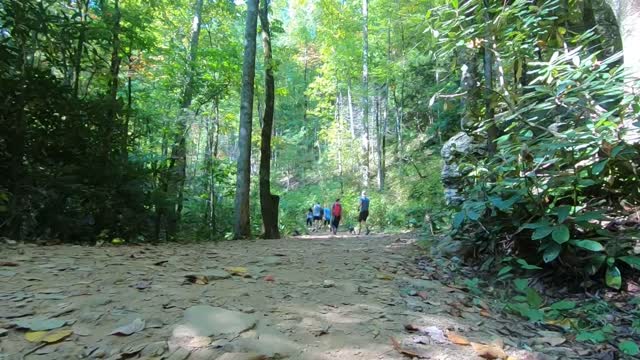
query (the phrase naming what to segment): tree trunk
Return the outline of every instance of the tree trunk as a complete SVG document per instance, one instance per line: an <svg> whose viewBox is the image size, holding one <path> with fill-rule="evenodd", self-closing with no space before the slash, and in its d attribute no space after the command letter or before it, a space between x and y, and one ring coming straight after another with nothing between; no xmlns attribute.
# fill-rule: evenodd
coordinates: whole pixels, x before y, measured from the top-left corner
<svg viewBox="0 0 640 360"><path fill-rule="evenodd" d="M617 21L622 41L624 58L625 76L625 92L628 96L640 94L640 45L640 8L640 0L604 0L612 9ZM636 126L637 119L633 118L633 110L630 108L625 111L622 127L623 132L623 138L627 143L636 144L640 142L640 127Z"/></svg>
<svg viewBox="0 0 640 360"><path fill-rule="evenodd" d="M338 86L335 87L338 89L338 94L336 102L336 106L335 119L337 123L337 138L338 136L337 143L338 171L339 176L340 188L340 194L344 193L343 167L342 160L342 120L341 122L343 99L342 92L340 91Z"/></svg>
<svg viewBox="0 0 640 360"><path fill-rule="evenodd" d="M234 238L237 239L251 238L250 219L250 176L251 142L255 69L258 0L247 0L247 12L245 32L245 42L243 59L241 101L238 143L237 178L236 186L235 209Z"/></svg>
<svg viewBox="0 0 640 360"><path fill-rule="evenodd" d="M113 133L116 125L118 108L117 97L119 82L119 70L121 61L120 52L120 48L121 14L119 3L119 0L115 0L114 5L114 12L112 32L112 50L109 77L109 95L108 99L109 103L105 127L106 132L105 136L105 140L103 144L103 155L105 160L110 159L110 155L112 148Z"/></svg>
<svg viewBox="0 0 640 360"><path fill-rule="evenodd" d="M79 85L81 70L81 63L84 45L86 35L85 21L88 10L88 0L77 0L77 8L80 20L80 26L74 61L74 77L73 94L74 98L78 99L79 89Z"/></svg>
<svg viewBox="0 0 640 360"><path fill-rule="evenodd" d="M382 191L384 180L383 181L382 153L381 125L380 116L380 96L375 96L375 117L376 139L377 165L377 184L378 190Z"/></svg>
<svg viewBox="0 0 640 360"><path fill-rule="evenodd" d="M273 128L275 95L275 85L270 34L270 30L268 16L268 10L269 0L263 0L259 14L262 31L262 35L264 54L265 80L265 106L261 132L261 153L259 175L259 186L260 192L261 212L264 228L264 238L269 239L276 239L280 238L278 223L279 201L279 196L271 194L270 189L271 144Z"/></svg>
<svg viewBox="0 0 640 360"><path fill-rule="evenodd" d="M493 94L493 39L493 35L491 27L492 20L489 11L489 0L484 0L485 39L484 44L484 78L485 82L484 91L485 113L485 120L489 125L487 131L487 146L488 154L491 155L495 154L496 150L496 145L495 141L498 136L498 129L495 122L493 104L492 100Z"/></svg>
<svg viewBox="0 0 640 360"><path fill-rule="evenodd" d="M191 105L194 93L195 71L201 24L201 17L203 5L203 0L196 0L191 31L190 47L186 72L186 77L187 81L182 95L181 108L178 118L176 136L171 151L171 161L168 173L168 197L169 207L167 213L167 232L169 237L173 237L178 233L183 203L184 186L186 178L186 158L187 150L186 146L188 129L187 123L188 115L188 109Z"/></svg>
<svg viewBox="0 0 640 360"><path fill-rule="evenodd" d="M207 228L208 239L213 241L216 230L215 201L215 182L214 163L216 156L215 152L217 152L217 137L219 122L218 98L214 98L214 106L215 114L214 119L208 118L207 125L207 139L205 155L205 170L206 174L205 179L205 189L208 195L207 205L205 210L204 221Z"/></svg>
<svg viewBox="0 0 640 360"><path fill-rule="evenodd" d="M353 105L351 91L351 80L352 79L348 78L347 87L347 94L348 110L349 114L350 128L351 138L355 140L355 127L354 122Z"/></svg>
<svg viewBox="0 0 640 360"><path fill-rule="evenodd" d="M369 125L368 124L369 119L368 76L368 0L362 0L363 32L363 72L362 77L363 95L363 119L362 117L364 131L363 140L364 161L363 170L363 182L365 187L368 187L370 179L369 180L370 162L369 164L370 154Z"/></svg>

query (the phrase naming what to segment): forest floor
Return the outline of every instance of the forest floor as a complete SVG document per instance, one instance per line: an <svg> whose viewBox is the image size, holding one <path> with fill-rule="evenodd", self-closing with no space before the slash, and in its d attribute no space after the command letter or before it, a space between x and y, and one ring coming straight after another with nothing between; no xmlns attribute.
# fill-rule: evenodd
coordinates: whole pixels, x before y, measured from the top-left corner
<svg viewBox="0 0 640 360"><path fill-rule="evenodd" d="M228 360L269 359L385 359L421 358L458 360L488 358L533 359L588 358L587 353L566 344L561 334L538 329L512 316L504 317L491 311L490 301L472 301L469 293L447 281L447 271L421 254L411 234L362 236L320 235L274 240L132 246L67 246L3 245L0 256L0 359L71 359L75 358L216 359ZM518 350L523 344L551 355Z"/></svg>

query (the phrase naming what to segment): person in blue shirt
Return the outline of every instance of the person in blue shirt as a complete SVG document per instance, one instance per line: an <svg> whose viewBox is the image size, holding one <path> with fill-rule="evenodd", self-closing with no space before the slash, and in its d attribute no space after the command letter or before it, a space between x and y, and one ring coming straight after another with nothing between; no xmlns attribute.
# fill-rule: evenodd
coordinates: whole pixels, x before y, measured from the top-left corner
<svg viewBox="0 0 640 360"><path fill-rule="evenodd" d="M369 229L366 221L369 215L369 209L370 199L366 196L366 192L362 191L361 196L359 200L359 207L358 205L359 212L358 223L359 221L359 226L357 234L360 235L364 223L365 229L365 234L369 235Z"/></svg>
<svg viewBox="0 0 640 360"><path fill-rule="evenodd" d="M329 207L325 207L324 210L324 226L325 228L329 226L330 225L331 217L331 209L330 211Z"/></svg>
<svg viewBox="0 0 640 360"><path fill-rule="evenodd" d="M322 218L323 210L322 206L318 203L316 203L313 207L313 217L314 227L313 231L315 231L319 230L319 229L322 224Z"/></svg>
<svg viewBox="0 0 640 360"><path fill-rule="evenodd" d="M311 208L309 208L307 214L306 219L306 223L309 228L311 228L313 224L313 213Z"/></svg>

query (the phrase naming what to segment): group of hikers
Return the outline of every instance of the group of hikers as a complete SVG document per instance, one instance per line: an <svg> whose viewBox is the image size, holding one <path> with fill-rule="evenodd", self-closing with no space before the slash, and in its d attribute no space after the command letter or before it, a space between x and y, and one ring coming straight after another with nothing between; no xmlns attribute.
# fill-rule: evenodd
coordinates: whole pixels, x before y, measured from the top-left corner
<svg viewBox="0 0 640 360"><path fill-rule="evenodd" d="M342 215L342 205L338 197L329 209L328 205L324 207L317 202L307 211L306 223L310 231L319 231L320 229L329 227L330 232L336 236ZM358 220L359 226L356 235L360 235L363 225L365 229L365 234L369 234L369 229L367 223L367 219L369 215L369 207L370 201L365 191L362 191L359 201L358 209L359 211ZM348 230L353 233L356 231L351 226Z"/></svg>

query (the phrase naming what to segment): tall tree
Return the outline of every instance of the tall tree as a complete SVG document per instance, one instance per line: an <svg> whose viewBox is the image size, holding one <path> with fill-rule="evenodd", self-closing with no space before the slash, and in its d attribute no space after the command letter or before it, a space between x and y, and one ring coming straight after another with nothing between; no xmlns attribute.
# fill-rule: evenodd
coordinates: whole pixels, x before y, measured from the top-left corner
<svg viewBox="0 0 640 360"><path fill-rule="evenodd" d="M171 159L168 171L167 190L167 195L169 199L169 203L167 215L167 235L171 237L175 236L178 230L183 204L184 190L184 186L186 178L186 161L188 128L187 124L188 120L188 110L193 100L195 84L196 61L197 57L201 24L201 19L203 7L203 0L196 0L194 8L186 71L186 83L183 90L178 118L176 133L173 145L171 149Z"/></svg>
<svg viewBox="0 0 640 360"><path fill-rule="evenodd" d="M607 4L611 7L618 23L620 33L622 41L624 56L624 64L626 72L625 77L625 92L630 95L637 95L640 91L640 47L637 46L640 42L640 0L605 0ZM640 142L640 126L636 125L637 120L631 114L630 108L623 121L622 127L626 130L625 139L627 142L635 144Z"/></svg>
<svg viewBox="0 0 640 360"><path fill-rule="evenodd" d="M108 160L112 147L113 134L116 125L118 109L117 95L119 84L119 72L121 60L120 51L121 13L119 0L115 0L113 12L112 37L112 48L108 87L109 85L109 102L105 127L106 131L105 138L103 145L103 156Z"/></svg>
<svg viewBox="0 0 640 360"><path fill-rule="evenodd" d="M235 239L251 238L250 219L250 177L251 143L255 70L257 24L258 0L248 0L245 27L245 39L242 74L242 84L240 106L240 115L238 143L237 171L235 205L234 234Z"/></svg>
<svg viewBox="0 0 640 360"><path fill-rule="evenodd" d="M278 223L279 200L279 196L271 194L270 180L271 172L271 143L273 128L275 97L275 84L273 66L271 42L271 35L268 16L268 12L269 0L263 0L261 5L259 14L262 31L262 37L264 53L265 81L265 106L262 123L261 136L261 152L259 174L259 183L261 210L264 228L264 238L269 239L275 239L280 238Z"/></svg>
<svg viewBox="0 0 640 360"><path fill-rule="evenodd" d="M363 169L363 178L364 186L369 186L369 171L370 166L369 162L370 154L369 124L369 106L368 59L368 53L369 49L368 36L368 0L362 0L363 33L363 71L362 75L363 97L363 119L362 117L364 132L363 145L363 149L365 153Z"/></svg>

